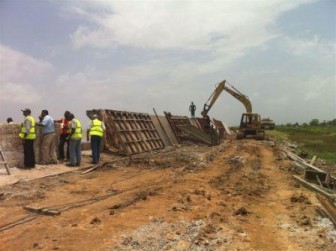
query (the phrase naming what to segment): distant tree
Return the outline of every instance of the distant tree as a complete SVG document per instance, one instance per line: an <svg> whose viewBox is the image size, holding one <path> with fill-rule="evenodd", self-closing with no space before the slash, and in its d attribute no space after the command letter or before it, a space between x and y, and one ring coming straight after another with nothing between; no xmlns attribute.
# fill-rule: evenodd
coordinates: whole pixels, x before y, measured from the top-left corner
<svg viewBox="0 0 336 251"><path fill-rule="evenodd" d="M323 127L327 126L327 121L326 120L322 120L324 121L319 124L319 125Z"/></svg>
<svg viewBox="0 0 336 251"><path fill-rule="evenodd" d="M308 125L306 122L302 124L303 127L307 127Z"/></svg>
<svg viewBox="0 0 336 251"><path fill-rule="evenodd" d="M291 123L287 123L286 126L291 127L293 125Z"/></svg>
<svg viewBox="0 0 336 251"><path fill-rule="evenodd" d="M293 125L293 126L298 127L301 125L297 122L294 124Z"/></svg>
<svg viewBox="0 0 336 251"><path fill-rule="evenodd" d="M312 119L309 124L311 126L318 126L319 124L319 120L317 119Z"/></svg>
<svg viewBox="0 0 336 251"><path fill-rule="evenodd" d="M336 119L334 119L330 121L330 125L332 126L336 126Z"/></svg>

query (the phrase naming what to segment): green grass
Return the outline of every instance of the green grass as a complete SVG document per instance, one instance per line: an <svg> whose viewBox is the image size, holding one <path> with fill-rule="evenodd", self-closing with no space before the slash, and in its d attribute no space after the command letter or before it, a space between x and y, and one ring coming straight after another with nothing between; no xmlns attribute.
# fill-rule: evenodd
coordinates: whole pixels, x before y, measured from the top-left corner
<svg viewBox="0 0 336 251"><path fill-rule="evenodd" d="M330 163L336 164L336 127L312 127L310 126L305 128L301 127L279 127L272 131L267 131L267 134L272 136L276 138L281 141L287 141L294 142L302 146L300 150L302 150L308 153L310 158L315 155L316 155L320 158L325 160Z"/></svg>

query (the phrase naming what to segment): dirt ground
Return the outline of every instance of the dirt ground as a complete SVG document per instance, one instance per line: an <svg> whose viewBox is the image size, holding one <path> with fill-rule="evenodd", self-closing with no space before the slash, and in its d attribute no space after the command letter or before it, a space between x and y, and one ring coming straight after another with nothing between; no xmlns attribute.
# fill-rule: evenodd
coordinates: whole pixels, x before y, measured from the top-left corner
<svg viewBox="0 0 336 251"><path fill-rule="evenodd" d="M193 144L170 147L163 150L133 157L131 161L127 158L103 154L102 162L109 162L104 168L85 174L82 169L47 177L36 178L32 180L26 179L0 187L0 250L336 250L336 233L330 221L318 216L316 209L319 204L314 193L299 186L292 178L292 164L282 156L280 151L273 141L235 140L227 140L222 144L213 148ZM60 215L45 215L27 211L24 207L40 209L40 212ZM83 158L89 167L90 157Z"/></svg>

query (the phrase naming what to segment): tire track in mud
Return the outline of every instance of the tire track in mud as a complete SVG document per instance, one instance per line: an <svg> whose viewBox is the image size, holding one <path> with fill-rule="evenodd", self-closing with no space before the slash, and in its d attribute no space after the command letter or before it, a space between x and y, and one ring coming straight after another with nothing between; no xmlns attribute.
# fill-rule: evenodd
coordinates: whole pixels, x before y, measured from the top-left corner
<svg viewBox="0 0 336 251"><path fill-rule="evenodd" d="M235 196L235 202L242 199L247 196L256 196L260 197L265 189L264 178L260 171L261 166L260 159L261 158L259 149L248 142L243 142L240 144L235 144L233 147L234 151L223 159L229 168L224 169L221 174L214 178L209 181L209 184L213 186L224 194L230 196L226 199L229 199ZM242 198L238 199L240 195Z"/></svg>
<svg viewBox="0 0 336 251"><path fill-rule="evenodd" d="M159 195L162 190L162 184L165 184L165 187L172 185L170 181L170 176L163 176L158 173L153 176L153 172L157 172L159 170L152 170L152 172L148 170L135 175L133 174L111 182L116 189L116 196L112 196L102 200L97 200L97 205L91 203L80 207L76 207L76 202L79 199L73 193L71 197L77 199L71 200L67 205L72 210L66 211L59 216L53 217L38 215L34 222L27 222L28 224L22 225L4 232L0 233L1 239L6 241L0 244L0 250L18 250L21 248L28 249L29 244L35 237L34 233L27 230L32 229L37 232L41 232L46 237L38 242L45 247L52 244L48 244L48 236L53 236L54 240L62 239L65 243L74 238L69 234L66 238L62 232L59 234L55 232L58 228L66 226L64 232L69 231L69 227L76 231L76 228L67 225L71 222L78 222L75 224L70 224L75 226L79 225L78 230L83 231L82 226L86 230L82 234L92 233L92 227L99 223L101 218L105 222L109 222L108 218L112 219L123 213L128 207L133 206L139 202L145 201L151 197ZM19 245L14 241L16 234L20 234L20 232L26 232L25 237L20 239L21 244ZM142 182L134 182L136 178L143 174L149 176L142 179ZM71 201L75 201L75 207L72 209ZM84 212L90 212L90 214L84 216ZM50 204L45 201L41 204ZM69 249L72 244L67 244ZM63 205L61 202L59 206Z"/></svg>
<svg viewBox="0 0 336 251"><path fill-rule="evenodd" d="M78 180L76 176L66 176L57 182L58 186L49 190L47 184L44 190L48 195L44 203L58 202L48 196L54 192L64 196L64 202L93 196L115 191L121 191L134 187L138 188L110 199L65 212L58 218L41 217L33 223L16 229L0 236L6 246L6 250L31 250L34 243L46 250L58 249L63 250L114 250L119 246L123 250L154 250L152 244L163 243L163 247L186 247L180 250L303 250L295 242L287 229L278 229L279 222L288 223L291 212L285 202L290 198L292 191L288 179L289 175L278 170L277 163L271 149L256 141L243 140L226 142L219 148L203 148L198 152L196 148L181 149L179 155L171 155L165 156L153 154L133 166L89 174ZM210 160L200 167L191 164L199 159L197 153L203 153L202 159ZM149 165L157 162L157 167ZM15 242L20 236L20 244ZM287 214L287 218L280 217ZM139 170L144 171L144 176ZM153 240L153 235L158 237Z"/></svg>
<svg viewBox="0 0 336 251"><path fill-rule="evenodd" d="M276 228L277 224L276 215L282 210L278 207L282 207L277 202L279 198L273 194L276 193L276 188L280 185L282 188L288 186L288 184L283 183L277 174L277 168L274 164L274 157L272 152L268 149L264 147L261 150L260 146L254 146L258 151L260 155L260 170L264 178L268 185L267 190L263 195L263 199L256 200L251 204L250 209L259 220L257 221L251 221L246 224L246 230L248 234L251 247L256 250L286 250L290 249L288 243L284 243L283 240L289 238L287 236Z"/></svg>

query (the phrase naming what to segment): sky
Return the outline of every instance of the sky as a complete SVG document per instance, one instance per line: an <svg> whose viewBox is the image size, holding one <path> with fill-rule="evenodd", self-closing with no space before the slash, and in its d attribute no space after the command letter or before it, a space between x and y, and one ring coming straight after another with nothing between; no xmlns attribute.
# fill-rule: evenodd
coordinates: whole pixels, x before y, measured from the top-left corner
<svg viewBox="0 0 336 251"><path fill-rule="evenodd" d="M250 98L254 112L266 118L271 118L278 124L310 121L316 118L322 121L336 118L336 0L330 0L203 0L162 0L150 1L66 0L0 0L0 122L5 122L7 117L12 117L16 123L23 120L21 109L30 108L35 119L44 108L55 119L59 119L67 109L85 123L88 119L85 114L86 110L105 109L153 114L153 107L160 116L165 110L175 115L190 116L189 105L193 101L197 107L196 115L200 116L201 110L219 82L225 80ZM223 92L208 114L230 125L238 125L242 114L245 110L244 106L227 92Z"/></svg>

